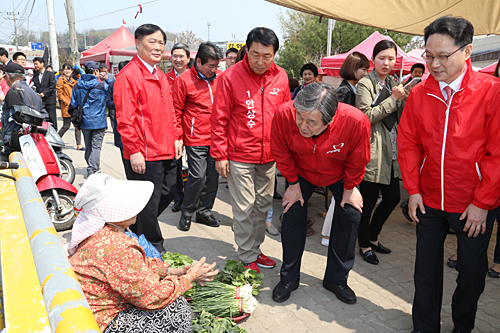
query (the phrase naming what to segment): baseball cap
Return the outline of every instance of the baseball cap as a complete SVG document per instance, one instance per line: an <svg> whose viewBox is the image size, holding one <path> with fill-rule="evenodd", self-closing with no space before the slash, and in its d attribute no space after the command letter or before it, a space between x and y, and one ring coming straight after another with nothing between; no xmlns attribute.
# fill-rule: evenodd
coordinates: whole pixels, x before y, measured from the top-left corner
<svg viewBox="0 0 500 333"><path fill-rule="evenodd" d="M5 67L5 73L13 73L24 74L25 71L23 67L19 64L15 63L11 61Z"/></svg>
<svg viewBox="0 0 500 333"><path fill-rule="evenodd" d="M88 70L94 70L99 69L99 67L97 63L93 61L87 61L85 64L85 69Z"/></svg>

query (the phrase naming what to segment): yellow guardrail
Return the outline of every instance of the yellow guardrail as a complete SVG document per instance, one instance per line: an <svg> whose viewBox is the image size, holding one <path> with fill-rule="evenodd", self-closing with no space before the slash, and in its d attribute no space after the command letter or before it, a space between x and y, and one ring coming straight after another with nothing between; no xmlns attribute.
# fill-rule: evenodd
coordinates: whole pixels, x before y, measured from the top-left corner
<svg viewBox="0 0 500 333"><path fill-rule="evenodd" d="M20 152L10 154L10 160L19 164L19 168L12 173L16 179L15 186L13 181L5 178L0 180L0 246L5 318L7 333L15 332L96 333L100 331L85 297L43 203L35 183ZM17 221L17 230L13 226L13 220ZM14 327L19 327L19 331L15 331ZM9 302L15 302L14 306Z"/></svg>
<svg viewBox="0 0 500 333"><path fill-rule="evenodd" d="M16 332L22 333L31 332L50 332L50 326L44 303L33 257L14 181L0 176L0 242L1 272L3 295L3 309L6 329L9 333ZM11 176L10 170L3 170L2 172Z"/></svg>

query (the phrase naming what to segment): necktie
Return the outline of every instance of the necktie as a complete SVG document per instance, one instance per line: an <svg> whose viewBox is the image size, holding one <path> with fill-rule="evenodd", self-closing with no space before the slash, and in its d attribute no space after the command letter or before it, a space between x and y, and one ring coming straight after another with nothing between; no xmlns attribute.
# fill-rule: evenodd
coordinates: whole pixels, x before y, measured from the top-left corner
<svg viewBox="0 0 500 333"><path fill-rule="evenodd" d="M449 86L445 86L447 87L444 87L445 92L447 96L446 97L446 102L448 105L450 100L453 93L453 89Z"/></svg>
<svg viewBox="0 0 500 333"><path fill-rule="evenodd" d="M153 70L152 75L156 76L157 72L156 66Z"/></svg>

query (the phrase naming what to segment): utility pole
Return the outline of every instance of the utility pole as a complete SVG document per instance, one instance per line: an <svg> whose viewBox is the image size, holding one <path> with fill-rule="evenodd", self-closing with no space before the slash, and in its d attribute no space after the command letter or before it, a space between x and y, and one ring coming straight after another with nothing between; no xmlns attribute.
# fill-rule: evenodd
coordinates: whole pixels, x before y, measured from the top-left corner
<svg viewBox="0 0 500 333"><path fill-rule="evenodd" d="M74 63L78 65L79 65L80 54L78 50L78 44L76 31L75 26L75 22L73 4L72 0L66 0L66 9L68 21L69 30L70 38L71 50L73 58Z"/></svg>
<svg viewBox="0 0 500 333"><path fill-rule="evenodd" d="M327 47L327 57L330 57L331 55L331 50L332 36L332 32L334 28L336 21L337 20L329 19L328 20L328 28Z"/></svg>
<svg viewBox="0 0 500 333"><path fill-rule="evenodd" d="M6 18L14 21L15 37L16 45L16 52L18 52L19 51L18 46L18 42L17 25L17 20L16 15L20 15L20 13L18 11L16 14L14 3L13 4L13 12L0 12L1 13L5 13L6 15L13 16L13 18Z"/></svg>
<svg viewBox="0 0 500 333"><path fill-rule="evenodd" d="M211 22L209 21L207 22L208 30L208 37L207 41L210 41L210 30Z"/></svg>
<svg viewBox="0 0 500 333"><path fill-rule="evenodd" d="M51 56L52 67L54 72L59 71L59 61L57 41L57 37L55 24L54 11L53 0L46 0L48 16L49 30L49 36Z"/></svg>

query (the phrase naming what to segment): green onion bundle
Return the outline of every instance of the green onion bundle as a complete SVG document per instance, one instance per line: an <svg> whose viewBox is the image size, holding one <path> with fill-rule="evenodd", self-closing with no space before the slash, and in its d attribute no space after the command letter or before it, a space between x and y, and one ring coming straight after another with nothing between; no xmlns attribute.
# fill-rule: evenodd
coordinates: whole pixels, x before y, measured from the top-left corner
<svg viewBox="0 0 500 333"><path fill-rule="evenodd" d="M252 288L250 285L246 285L239 287L218 282L210 282L202 287L197 285L192 288L191 299L190 304L193 312L201 313L205 311L219 317L234 317L239 315L242 313L253 313L257 304L257 300L252 295Z"/></svg>

